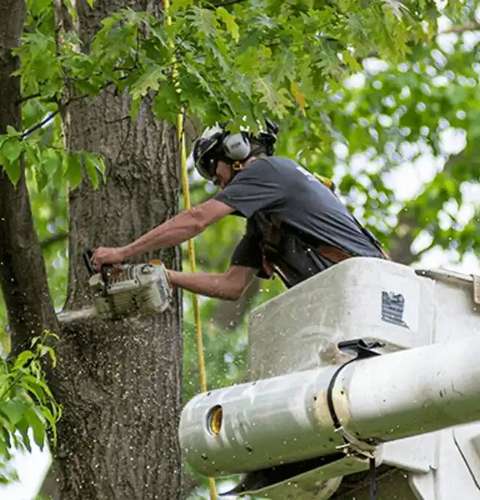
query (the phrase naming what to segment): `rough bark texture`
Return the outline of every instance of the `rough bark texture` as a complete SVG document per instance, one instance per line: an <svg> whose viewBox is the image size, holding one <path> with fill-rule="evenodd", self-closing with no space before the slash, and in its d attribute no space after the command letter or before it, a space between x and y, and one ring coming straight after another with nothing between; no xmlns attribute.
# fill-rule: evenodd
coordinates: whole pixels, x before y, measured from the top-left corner
<svg viewBox="0 0 480 500"><path fill-rule="evenodd" d="M13 186L0 165L0 282L8 312L14 351L18 351L28 346L31 337L42 333L45 328L55 329L56 320L47 285L45 270L40 247L33 224L31 209L23 172L17 186ZM10 51L19 44L25 13L25 6L23 0L5 0L0 3L0 86L0 134L5 134L7 125L20 129L21 117L18 103L20 96L20 85L19 78L10 76L17 68L18 61Z"/></svg>
<svg viewBox="0 0 480 500"><path fill-rule="evenodd" d="M180 455L177 440L177 429L180 405L180 374L182 353L180 304L178 296L173 309L159 316L118 321L90 321L64 329L59 347L59 362L55 391L64 408L64 414L59 427L59 446L56 463L61 500L77 499L140 500L177 498L180 490ZM128 98L108 89L95 100L77 101L69 107L65 116L68 147L73 150L86 150L100 152L107 160L107 184L95 192L86 181L70 195L69 282L67 309L76 309L90 302L82 253L88 247L125 244L175 213L178 203L177 146L174 129L153 119L147 105L141 109L136 121L129 120ZM88 40L98 27L100 19L111 12L126 5L141 9L149 8L146 2L99 1L90 9L82 2L79 8L79 28L82 39ZM179 252L171 249L152 255L143 255L141 261L158 256L170 267L179 268Z"/></svg>

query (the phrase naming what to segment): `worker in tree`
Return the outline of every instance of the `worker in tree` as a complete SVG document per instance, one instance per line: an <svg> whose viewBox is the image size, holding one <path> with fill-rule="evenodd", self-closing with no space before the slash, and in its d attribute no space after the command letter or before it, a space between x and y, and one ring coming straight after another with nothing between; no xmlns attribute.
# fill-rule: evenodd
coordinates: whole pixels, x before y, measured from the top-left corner
<svg viewBox="0 0 480 500"><path fill-rule="evenodd" d="M247 218L246 232L234 251L229 269L223 273L190 273L168 270L171 284L206 296L235 300L241 296L255 275L268 278L277 273L288 288L347 258L358 256L385 258L379 243L348 211L328 186L294 161L272 155L278 127L267 120L267 130L255 136L246 132L231 133L219 126L208 129L195 141L191 158L200 174L220 187L220 191L211 199L189 210L183 211L124 247L99 247L93 252L92 263L98 271L103 264L114 264L159 248L177 245L196 236L212 224L230 214L238 215Z"/></svg>

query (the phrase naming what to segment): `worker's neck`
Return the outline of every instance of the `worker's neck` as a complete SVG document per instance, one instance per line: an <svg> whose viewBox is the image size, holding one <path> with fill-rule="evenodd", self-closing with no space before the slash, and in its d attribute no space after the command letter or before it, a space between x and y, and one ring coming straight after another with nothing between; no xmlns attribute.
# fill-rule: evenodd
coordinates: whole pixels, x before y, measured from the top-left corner
<svg viewBox="0 0 480 500"><path fill-rule="evenodd" d="M251 163L257 159L257 157L253 156L249 158L243 163L242 169L247 168L250 164Z"/></svg>

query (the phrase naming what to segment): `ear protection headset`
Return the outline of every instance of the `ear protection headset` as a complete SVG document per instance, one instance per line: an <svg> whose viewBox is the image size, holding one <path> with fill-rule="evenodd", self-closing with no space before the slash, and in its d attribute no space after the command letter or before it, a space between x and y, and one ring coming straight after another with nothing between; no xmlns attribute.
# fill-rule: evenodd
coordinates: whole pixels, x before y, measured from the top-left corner
<svg viewBox="0 0 480 500"><path fill-rule="evenodd" d="M241 161L246 159L250 155L251 149L251 143L247 132L241 132L233 134L229 134L224 137L222 142L222 146L226 156L230 159L236 161Z"/></svg>

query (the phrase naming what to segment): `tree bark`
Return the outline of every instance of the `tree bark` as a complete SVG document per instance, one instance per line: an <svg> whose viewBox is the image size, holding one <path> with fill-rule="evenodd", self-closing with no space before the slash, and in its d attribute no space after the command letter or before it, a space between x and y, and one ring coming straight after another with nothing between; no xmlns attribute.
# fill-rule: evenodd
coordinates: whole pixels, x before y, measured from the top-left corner
<svg viewBox="0 0 480 500"><path fill-rule="evenodd" d="M22 176L15 187L11 182L0 165L0 281L8 313L9 323L12 334L13 351L18 352L29 346L31 337L42 333L45 328L56 329L56 319L48 289L45 269L40 247L34 227L29 199L22 165ZM7 125L11 125L18 130L21 125L21 112L19 104L20 94L20 79L11 75L18 67L18 59L12 55L12 49L19 45L25 13L25 5L23 0L6 0L0 3L0 17L2 21L0 28L0 134L5 134Z"/></svg>
<svg viewBox="0 0 480 500"><path fill-rule="evenodd" d="M180 457L177 434L180 404L181 359L182 355L180 295L171 310L159 316L113 321L94 320L64 328L60 344L55 391L63 405L64 412L59 427L59 447L56 459L61 499L94 499L139 500L177 498L180 491ZM68 149L87 150L101 153L107 161L107 183L95 192L86 180L70 194L69 277L67 309L76 309L91 302L87 284L87 273L82 261L82 252L90 247L125 244L176 213L178 205L177 141L174 128L154 119L147 104L142 107L136 120L129 119L129 98L107 89L96 99L75 102L68 107L65 118ZM105 0L95 2L93 11L80 1L78 23L81 39L88 40L98 27L101 19L113 11L126 6L126 2ZM179 250L169 249L142 257L141 261L160 257L169 267L180 268ZM129 1L129 7L142 9L149 8L146 2Z"/></svg>

